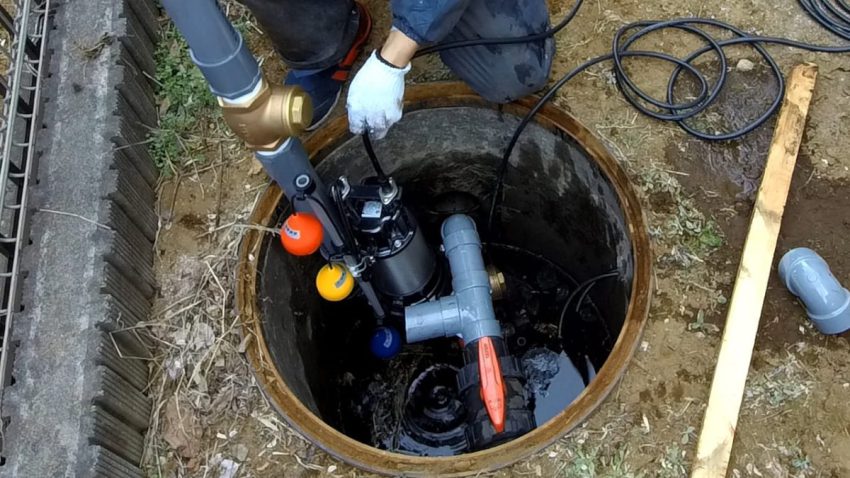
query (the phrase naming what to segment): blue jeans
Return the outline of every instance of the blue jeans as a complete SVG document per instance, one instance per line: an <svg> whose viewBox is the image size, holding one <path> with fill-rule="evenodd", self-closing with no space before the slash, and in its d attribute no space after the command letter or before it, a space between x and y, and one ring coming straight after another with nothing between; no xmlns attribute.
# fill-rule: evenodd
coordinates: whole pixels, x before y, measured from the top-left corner
<svg viewBox="0 0 850 478"><path fill-rule="evenodd" d="M442 61L459 77L484 98L492 102L505 103L526 96L543 88L547 83L554 54L554 39L550 38L544 41L511 45L498 45L467 47L448 50L440 53ZM453 30L442 42L472 39L523 36L541 32L549 28L549 15L546 0L472 0Z"/></svg>
<svg viewBox="0 0 850 478"><path fill-rule="evenodd" d="M316 69L329 67L339 62L345 55L353 42L359 20L353 0L240 0L250 9L273 42L283 59L290 67L298 69ZM554 53L554 40L550 38L542 41L512 45L495 45L457 48L441 52L441 59L461 79L487 100L500 103L509 102L543 88L547 83ZM549 15L546 0L468 0L468 5L453 29L441 43L469 39L523 36L541 32L549 27Z"/></svg>
<svg viewBox="0 0 850 478"><path fill-rule="evenodd" d="M354 0L238 0L249 8L263 30L275 46L278 53L290 68L303 70L324 69L338 64L347 53L355 39L359 23L359 13L355 7Z"/></svg>

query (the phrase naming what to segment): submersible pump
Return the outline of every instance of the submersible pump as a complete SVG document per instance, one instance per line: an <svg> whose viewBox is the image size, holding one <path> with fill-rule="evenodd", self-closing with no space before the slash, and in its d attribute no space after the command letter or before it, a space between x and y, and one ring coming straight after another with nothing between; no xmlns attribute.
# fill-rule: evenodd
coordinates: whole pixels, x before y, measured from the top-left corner
<svg viewBox="0 0 850 478"><path fill-rule="evenodd" d="M213 0L163 0L164 7L189 45L191 58L200 69L221 106L226 123L246 142L271 178L280 186L290 203L290 214L281 228L281 242L288 251L301 257L319 252L328 265L319 272L316 283L321 296L333 301L366 300L374 316L376 326L385 327L400 324L408 343L453 335L464 342L464 366L456 378L466 413L465 434L469 450L483 449L522 435L535 427L518 361L509 354L493 309L489 277L481 252L481 242L472 219L462 215L450 216L443 224L442 235L445 258L437 252L439 245L428 244L414 217L402 202L402 187L382 172L372 156L377 174L353 185L345 176L328 185L319 177L298 137L313 120L310 97L297 87L274 85L264 80L257 62L238 33ZM398 331L388 334L390 341L400 339ZM366 137L367 152L374 156Z"/></svg>

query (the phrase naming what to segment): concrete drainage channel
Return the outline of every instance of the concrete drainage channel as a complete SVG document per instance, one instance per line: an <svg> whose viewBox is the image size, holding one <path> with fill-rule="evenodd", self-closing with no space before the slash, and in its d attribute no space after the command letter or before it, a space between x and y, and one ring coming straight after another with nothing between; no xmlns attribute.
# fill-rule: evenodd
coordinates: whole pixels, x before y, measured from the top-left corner
<svg viewBox="0 0 850 478"><path fill-rule="evenodd" d="M158 36L156 3L148 0L88 0L82 1L16 0L13 14L16 33L14 41L4 37L6 48L27 66L11 72L13 80L3 87L7 116L19 95L18 114L4 122L6 175L3 227L5 293L13 297L2 306L6 329L2 344L6 365L2 405L3 432L0 477L78 476L82 477L139 478L145 475L140 468L152 404L145 395L148 375L147 362L121 357L145 355L149 350L135 334L120 331L148 318L154 287L152 268L157 219L153 209L157 174L143 140L157 120L152 83L155 67L153 52ZM35 75L40 78L41 106L33 103ZM15 292L13 279L21 279Z"/></svg>
<svg viewBox="0 0 850 478"><path fill-rule="evenodd" d="M651 291L651 253L642 211L625 174L601 143L573 118L554 107L545 106L523 136L506 180L503 223L508 224L498 238L484 243L485 257L504 274L509 294L495 304L507 345L520 361L537 426L528 433L490 448L470 453L463 439L463 407L458 405L455 375L463 363L457 340L443 339L408 346L390 362L371 357L368 350L370 314L365 302L352 299L342 305L321 301L312 284L321 261L288 256L274 237L255 230L247 232L241 248L237 295L244 334L253 336L246 353L265 394L289 423L322 449L362 469L393 475L469 475L502 467L542 449L575 427L605 399L627 366L638 342L647 316ZM408 91L405 119L375 148L386 169L403 187L405 203L416 216L426 237L439 240L439 224L451 213L465 213L479 223L485 222L497 161L508 136L532 103L522 102L495 109L461 85L416 86ZM349 135L344 119L338 119L306 141L306 146L323 180L345 175L355 180L371 172L360 142ZM266 191L253 212L252 223L278 228L290 205L274 185Z"/></svg>

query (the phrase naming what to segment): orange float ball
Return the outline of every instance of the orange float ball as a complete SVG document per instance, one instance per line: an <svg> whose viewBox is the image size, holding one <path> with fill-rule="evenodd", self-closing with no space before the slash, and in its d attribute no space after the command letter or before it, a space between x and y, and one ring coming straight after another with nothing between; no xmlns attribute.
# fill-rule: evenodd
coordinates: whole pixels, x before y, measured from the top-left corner
<svg viewBox="0 0 850 478"><path fill-rule="evenodd" d="M321 246L323 239L323 229L321 223L314 215L308 213L300 212L291 215L287 218L282 227L280 232L281 238L281 242L285 250L291 254L298 256L307 256L316 252Z"/></svg>

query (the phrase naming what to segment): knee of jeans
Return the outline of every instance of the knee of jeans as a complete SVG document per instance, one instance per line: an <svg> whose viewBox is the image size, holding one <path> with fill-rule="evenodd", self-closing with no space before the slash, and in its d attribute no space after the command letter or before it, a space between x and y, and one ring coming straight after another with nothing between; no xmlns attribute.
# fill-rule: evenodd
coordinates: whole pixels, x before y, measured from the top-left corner
<svg viewBox="0 0 850 478"><path fill-rule="evenodd" d="M514 65L502 75L495 76L491 79L489 87L485 86L480 93L483 97L489 101L500 103L507 103L532 94L542 89L548 82L551 66L550 62L521 62Z"/></svg>
<svg viewBox="0 0 850 478"><path fill-rule="evenodd" d="M551 67L551 62L544 62L542 63L534 62L515 64L514 69L518 82L523 86L522 90L523 96L541 90L547 83L549 78Z"/></svg>

